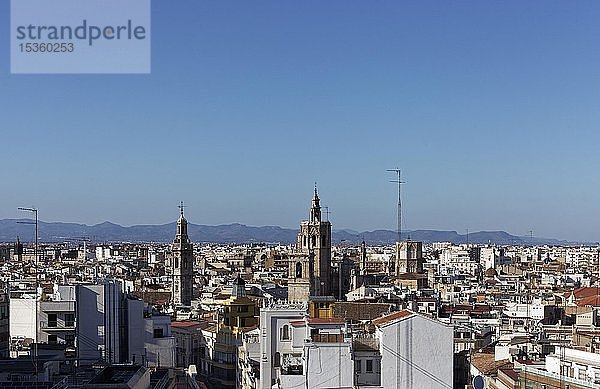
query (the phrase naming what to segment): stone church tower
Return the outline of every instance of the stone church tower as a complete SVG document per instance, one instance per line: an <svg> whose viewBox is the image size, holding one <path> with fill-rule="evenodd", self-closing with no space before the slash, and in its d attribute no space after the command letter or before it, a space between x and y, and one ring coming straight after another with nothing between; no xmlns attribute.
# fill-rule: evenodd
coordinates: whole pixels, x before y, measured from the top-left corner
<svg viewBox="0 0 600 389"><path fill-rule="evenodd" d="M316 187L314 193L310 210L309 220L301 222L297 243L297 248L300 255L290 259L288 277L288 298L292 301L307 301L309 296L331 296L331 222L322 220L320 201Z"/></svg>
<svg viewBox="0 0 600 389"><path fill-rule="evenodd" d="M288 300L296 302L307 302L310 296L314 296L315 294L314 259L314 253L306 254L300 253L289 258L288 283Z"/></svg>
<svg viewBox="0 0 600 389"><path fill-rule="evenodd" d="M180 206L180 216L177 222L177 233L172 245L172 266L173 270L172 297L172 301L175 306L191 306L191 302L193 293L193 265L194 259L193 250L193 246L188 237L187 230L187 221L184 216L183 202Z"/></svg>
<svg viewBox="0 0 600 389"><path fill-rule="evenodd" d="M410 273L423 274L423 266L424 260L422 252L422 242L409 240L396 243L396 256L395 271L396 275Z"/></svg>

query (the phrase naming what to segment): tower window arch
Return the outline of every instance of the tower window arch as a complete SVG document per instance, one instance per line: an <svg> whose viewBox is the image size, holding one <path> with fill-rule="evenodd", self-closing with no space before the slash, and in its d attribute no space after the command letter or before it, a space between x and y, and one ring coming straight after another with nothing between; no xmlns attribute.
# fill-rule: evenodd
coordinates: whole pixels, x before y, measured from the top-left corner
<svg viewBox="0 0 600 389"><path fill-rule="evenodd" d="M274 360L273 365L275 367L280 367L281 365L281 357L279 352L276 352L274 356Z"/></svg>
<svg viewBox="0 0 600 389"><path fill-rule="evenodd" d="M283 326L281 332L281 340L290 340L290 336L289 327L287 324Z"/></svg>
<svg viewBox="0 0 600 389"><path fill-rule="evenodd" d="M314 248L317 244L316 238L317 239L316 235L312 235L312 245Z"/></svg>
<svg viewBox="0 0 600 389"><path fill-rule="evenodd" d="M295 273L296 278L302 278L302 264L301 262L297 262L296 264Z"/></svg>

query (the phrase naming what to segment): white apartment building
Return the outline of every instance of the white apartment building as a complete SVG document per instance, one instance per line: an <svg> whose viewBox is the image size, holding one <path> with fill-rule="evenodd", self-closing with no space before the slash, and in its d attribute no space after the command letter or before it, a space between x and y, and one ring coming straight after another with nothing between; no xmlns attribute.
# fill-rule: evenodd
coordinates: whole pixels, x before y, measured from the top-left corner
<svg viewBox="0 0 600 389"><path fill-rule="evenodd" d="M579 380L588 382L590 384L600 384L600 355L596 353L587 352L564 347L556 347L555 353L546 356L545 365L546 371L553 374L560 375Z"/></svg>
<svg viewBox="0 0 600 389"><path fill-rule="evenodd" d="M385 388L452 388L453 376L453 327L407 310L393 313L373 321L375 328L373 333L351 333L343 319L331 318L308 318L305 306L285 303L272 305L261 309L261 326L257 335L247 336L240 348L240 386L244 388L352 388L356 387ZM254 362L259 365L259 374L253 373Z"/></svg>
<svg viewBox="0 0 600 389"><path fill-rule="evenodd" d="M381 357L381 388L405 388L409 389L426 388L452 388L453 376L453 343L454 327L407 310L403 310L374 320L376 328L375 334L379 342Z"/></svg>
<svg viewBox="0 0 600 389"><path fill-rule="evenodd" d="M150 366L174 367L175 340L171 333L170 316L149 315L144 312L144 301L128 296L125 289L129 287L127 282L110 278L101 284L82 284L74 286L55 285L53 293L45 297L43 301L26 295L21 298L13 298L10 302L10 335L12 339L29 338L35 342L49 344L60 344L73 348L82 365L89 365L101 360L113 363L125 363L129 362L144 363Z"/></svg>
<svg viewBox="0 0 600 389"><path fill-rule="evenodd" d="M340 319L319 319L306 317L306 307L301 304L274 305L261 309L261 325L259 338L260 346L260 380L255 380L260 388L284 388L299 387L322 388L352 388L354 379L351 340L346 334L344 321ZM243 382L252 382L247 379Z"/></svg>
<svg viewBox="0 0 600 389"><path fill-rule="evenodd" d="M104 360L114 363L136 362L154 366L171 367L175 366L175 338L171 335L170 317L161 315L145 315L143 301L135 298L131 298L125 293L126 283L112 278L99 285L77 285L77 304L77 356L82 359L82 363L91 363L95 360Z"/></svg>
<svg viewBox="0 0 600 389"><path fill-rule="evenodd" d="M478 275L481 271L480 263L472 258L470 250L466 247L462 246L452 246L442 249L439 260L439 273L452 275L457 274L469 275L473 276Z"/></svg>

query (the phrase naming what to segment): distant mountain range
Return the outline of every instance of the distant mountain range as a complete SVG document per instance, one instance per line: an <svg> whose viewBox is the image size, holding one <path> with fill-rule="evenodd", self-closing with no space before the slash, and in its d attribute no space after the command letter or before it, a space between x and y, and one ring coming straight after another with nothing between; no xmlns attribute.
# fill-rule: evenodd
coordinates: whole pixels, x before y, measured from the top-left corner
<svg viewBox="0 0 600 389"><path fill-rule="evenodd" d="M39 222L39 242L55 242L76 241L82 238L87 238L94 242L146 242L167 243L172 241L176 230L176 222L159 225L138 225L126 227L109 222L88 226L84 224L56 222ZM236 223L216 226L200 225L188 223L188 235L193 242L218 243L232 244L237 243L277 243L286 244L295 242L299 230L270 226L254 227ZM501 245L519 244L524 245L572 245L580 243L554 239L518 236L502 231L484 231L471 233L467 236L459 234L455 231L416 230L403 232L403 239L408 238L428 243L435 242L470 243L493 243ZM397 232L388 230L380 230L360 232L346 229L333 230L333 244L356 244L363 240L370 245L387 245L397 241ZM17 222L32 222L28 219L2 219L0 223L0 242L14 242L18 235L23 242L30 242L34 240L34 226Z"/></svg>

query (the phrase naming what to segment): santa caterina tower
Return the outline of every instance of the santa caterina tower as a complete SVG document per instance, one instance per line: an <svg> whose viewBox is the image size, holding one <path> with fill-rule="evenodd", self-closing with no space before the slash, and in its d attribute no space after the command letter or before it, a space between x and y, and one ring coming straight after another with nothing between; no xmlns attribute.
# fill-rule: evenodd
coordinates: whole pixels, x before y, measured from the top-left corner
<svg viewBox="0 0 600 389"><path fill-rule="evenodd" d="M173 258L172 266L173 270L172 297L173 304L176 306L191 306L193 286L193 265L194 259L193 250L193 246L188 237L187 228L187 221L184 216L184 207L182 202L180 206L180 216L177 222L177 233L172 245L172 254Z"/></svg>

